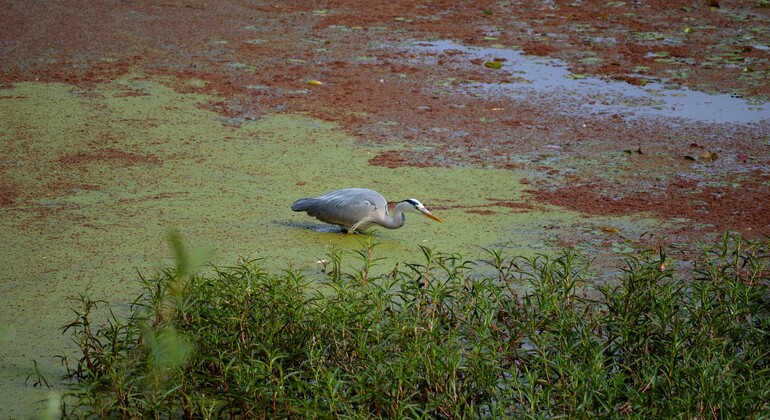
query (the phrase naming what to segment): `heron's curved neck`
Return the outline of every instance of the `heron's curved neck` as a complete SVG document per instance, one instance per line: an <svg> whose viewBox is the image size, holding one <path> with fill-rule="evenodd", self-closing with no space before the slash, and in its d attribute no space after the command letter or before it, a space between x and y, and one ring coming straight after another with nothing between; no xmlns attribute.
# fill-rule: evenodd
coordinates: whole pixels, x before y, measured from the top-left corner
<svg viewBox="0 0 770 420"><path fill-rule="evenodd" d="M402 227L405 223L405 218L404 209L411 205L411 204L403 202L399 202L394 208L391 215L385 217L381 224L384 227L391 229L396 229Z"/></svg>

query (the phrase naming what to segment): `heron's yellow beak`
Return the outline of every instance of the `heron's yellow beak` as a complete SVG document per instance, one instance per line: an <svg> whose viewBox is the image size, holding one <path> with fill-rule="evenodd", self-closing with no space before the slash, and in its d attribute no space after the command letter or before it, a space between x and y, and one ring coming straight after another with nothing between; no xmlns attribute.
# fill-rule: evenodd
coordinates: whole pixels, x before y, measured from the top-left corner
<svg viewBox="0 0 770 420"><path fill-rule="evenodd" d="M423 215L424 215L438 222L444 223L443 222L443 220L429 212L426 208L425 210L421 210Z"/></svg>

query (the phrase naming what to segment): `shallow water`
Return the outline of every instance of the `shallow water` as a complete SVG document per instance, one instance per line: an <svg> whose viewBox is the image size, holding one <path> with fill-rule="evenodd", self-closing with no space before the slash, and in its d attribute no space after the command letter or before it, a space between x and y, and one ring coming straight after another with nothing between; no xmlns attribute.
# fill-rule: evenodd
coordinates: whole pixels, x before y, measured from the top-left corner
<svg viewBox="0 0 770 420"><path fill-rule="evenodd" d="M496 205L500 201L525 202L523 173L505 170L458 168L385 168L368 165L368 159L383 150L358 144L333 124L297 115L272 115L234 127L204 105L220 98L176 91L169 86L196 85L201 81L149 80L138 74L84 90L63 84L22 83L4 91L0 106L4 181L16 194L0 221L0 245L3 255L0 289L6 303L0 311L3 329L0 333L0 393L8 403L0 409L0 418L29 417L40 401L62 389L57 379L65 372L55 355L76 356L68 336L60 334L62 325L73 320L74 296L88 288L93 298L108 301L120 316L139 292L138 272L146 276L173 263L166 236L174 228L208 260L220 265L234 265L240 258L261 258L267 270L280 270L290 266L318 276L322 266L317 262L333 250L347 251L344 261L355 267L354 253L369 236L338 234L316 220L288 209L293 200L344 187L358 186L374 188L392 200L416 197L446 222L441 224L409 214L404 229L376 231L373 236L380 244L375 251L384 272L399 261L420 262L420 244L445 252L458 252L471 259L483 257L482 247L505 249L512 253L546 252L568 231L583 229L599 244L615 240L622 251L624 237L602 233L596 226L611 225L636 238L658 222L643 218L588 218L553 208L519 209ZM24 384L34 359L55 390L49 391ZM581 247L590 251L591 240ZM101 320L108 316L102 305Z"/></svg>
<svg viewBox="0 0 770 420"><path fill-rule="evenodd" d="M486 60L503 59L500 71L507 72L516 77L520 82L501 84L477 83L478 87L488 95L503 94L515 97L529 97L535 94L557 94L561 101L570 97L581 104L581 111L592 113L628 113L630 117L653 116L662 116L714 123L755 123L770 120L770 107L764 103L759 103L727 94L711 94L693 90L686 87L665 85L651 82L642 87L623 82L609 82L599 78L573 74L567 69L567 64L558 59L529 56L518 50L502 48L469 47L447 40L416 43L408 48L433 52L461 51L470 59L478 58Z"/></svg>

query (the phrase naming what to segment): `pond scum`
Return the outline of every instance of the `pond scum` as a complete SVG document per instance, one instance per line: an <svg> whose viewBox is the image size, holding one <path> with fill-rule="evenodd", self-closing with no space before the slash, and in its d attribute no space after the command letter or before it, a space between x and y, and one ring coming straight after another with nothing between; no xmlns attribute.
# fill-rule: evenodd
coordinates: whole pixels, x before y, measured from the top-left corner
<svg viewBox="0 0 770 420"><path fill-rule="evenodd" d="M66 417L243 418L307 417L320 418L484 418L623 417L646 418L758 418L770 416L770 241L751 241L726 234L718 243L702 246L702 255L686 273L674 272L663 251L644 251L626 258L624 271L610 286L590 287L588 264L569 249L552 256L510 257L489 249L487 263L495 268L494 276L476 276L473 263L452 254L440 254L423 247L421 263L397 266L389 274L373 276L370 269L377 263L371 244L354 254L331 253L321 287L292 269L274 275L261 270L257 260L226 268L212 267L207 274L191 271L177 239L178 267L142 280L146 289L133 305L129 319L112 316L104 326L96 327L93 310L104 302L92 301L85 292L78 299L77 318L63 329L77 342L79 361L63 359L72 383L61 402ZM351 269L342 266L352 254Z"/></svg>

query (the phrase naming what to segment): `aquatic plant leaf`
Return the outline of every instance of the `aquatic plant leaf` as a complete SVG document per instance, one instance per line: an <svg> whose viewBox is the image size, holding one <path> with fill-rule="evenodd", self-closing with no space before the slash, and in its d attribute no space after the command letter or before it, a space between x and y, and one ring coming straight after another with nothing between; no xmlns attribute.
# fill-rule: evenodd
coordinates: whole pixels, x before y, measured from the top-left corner
<svg viewBox="0 0 770 420"><path fill-rule="evenodd" d="M598 57L588 57L581 60L581 62L585 64L597 64L602 62L602 59Z"/></svg>
<svg viewBox="0 0 770 420"><path fill-rule="evenodd" d="M700 159L703 160L711 161L715 161L718 159L718 155L714 152L710 151L703 151L700 156Z"/></svg>

